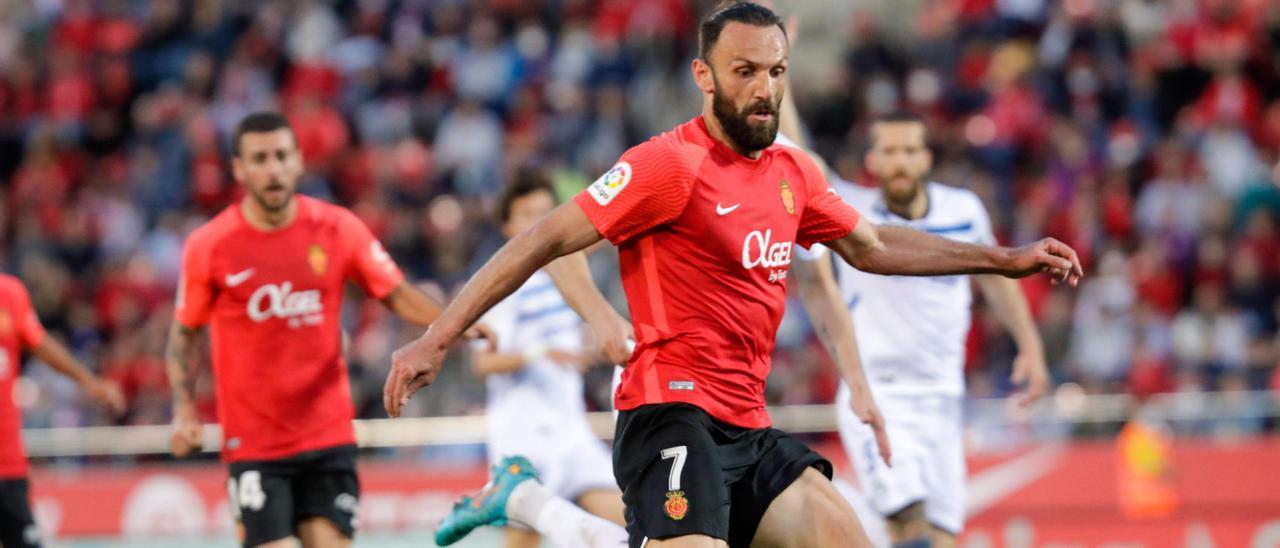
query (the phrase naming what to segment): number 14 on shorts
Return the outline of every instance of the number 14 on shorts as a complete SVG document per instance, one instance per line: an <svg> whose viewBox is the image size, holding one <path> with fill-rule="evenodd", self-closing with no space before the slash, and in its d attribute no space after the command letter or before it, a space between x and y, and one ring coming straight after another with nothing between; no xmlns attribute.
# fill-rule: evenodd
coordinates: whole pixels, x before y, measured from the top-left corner
<svg viewBox="0 0 1280 548"><path fill-rule="evenodd" d="M241 508L253 511L260 511L266 504L266 494L262 487L260 471L251 470L241 473L239 479L233 477L228 480L228 491L235 517L239 517Z"/></svg>
<svg viewBox="0 0 1280 548"><path fill-rule="evenodd" d="M664 510L669 517L674 520L682 520L688 513L689 503L681 488L681 476L688 454L687 446L682 445L661 450L661 459L666 460L672 460Z"/></svg>

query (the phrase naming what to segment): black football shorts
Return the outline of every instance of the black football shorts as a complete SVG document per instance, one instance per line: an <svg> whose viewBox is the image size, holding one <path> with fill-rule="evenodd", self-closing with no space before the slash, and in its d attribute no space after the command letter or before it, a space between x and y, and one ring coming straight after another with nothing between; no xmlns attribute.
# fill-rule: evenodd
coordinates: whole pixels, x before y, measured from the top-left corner
<svg viewBox="0 0 1280 548"><path fill-rule="evenodd" d="M302 453L278 460L233 462L229 464L228 490L240 542L245 547L251 547L296 535L298 522L317 517L329 519L349 539L354 535L359 493L359 484L356 472L356 448L352 444Z"/></svg>
<svg viewBox="0 0 1280 548"><path fill-rule="evenodd" d="M725 540L730 547L749 546L770 503L808 468L814 467L830 478L833 470L831 463L791 436L774 428L746 429L718 421L699 408L687 403L646 405L619 413L613 451L615 477L623 492L630 547L638 548L648 539L664 539L697 533Z"/></svg>

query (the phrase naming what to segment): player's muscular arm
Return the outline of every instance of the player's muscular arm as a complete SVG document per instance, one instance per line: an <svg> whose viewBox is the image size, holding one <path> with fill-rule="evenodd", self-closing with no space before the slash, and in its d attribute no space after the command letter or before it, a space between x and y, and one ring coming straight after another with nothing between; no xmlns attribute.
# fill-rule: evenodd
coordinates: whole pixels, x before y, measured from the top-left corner
<svg viewBox="0 0 1280 548"><path fill-rule="evenodd" d="M1018 348L1018 355L1015 357L1011 379L1015 384L1025 384L1024 390L1018 397L1019 403L1024 406L1033 402L1045 393L1048 388L1049 380L1042 341L1024 294L1016 281L996 276L979 276L974 278L984 296L1002 323L1014 338Z"/></svg>
<svg viewBox="0 0 1280 548"><path fill-rule="evenodd" d="M402 282L382 299L382 303L395 314L406 321L425 328L431 324L440 314L443 309L441 304L421 290L406 282Z"/></svg>
<svg viewBox="0 0 1280 548"><path fill-rule="evenodd" d="M626 319L619 315L599 291L592 278L585 253L575 252L552 261L544 269L550 276L567 303L590 327L599 341L604 355L611 363L625 364L631 355L627 347L627 339L633 338L631 325Z"/></svg>
<svg viewBox="0 0 1280 548"><path fill-rule="evenodd" d="M166 365L173 398L173 430L170 441L172 454L181 458L200 448L201 444L202 429L195 409L194 392L196 370L193 354L201 329L185 326L174 320L170 330L166 348Z"/></svg>
<svg viewBox="0 0 1280 548"><path fill-rule="evenodd" d="M45 336L40 343L31 350L35 357L55 370L75 380L91 399L117 416L125 411L125 399L118 387L113 383L95 375L77 361L67 348L51 336Z"/></svg>
<svg viewBox="0 0 1280 548"><path fill-rule="evenodd" d="M860 359L859 351L850 313L844 306L828 258L824 255L821 259L813 261L793 261L791 269L801 300L812 321L816 333L840 371L841 376L852 392L851 399L855 414L875 432L880 455L886 464L891 464L891 451L882 416L870 391Z"/></svg>
<svg viewBox="0 0 1280 548"><path fill-rule="evenodd" d="M955 241L908 228L888 225L875 225L861 218L853 231L847 236L825 243L848 263L858 269L875 274L924 276L962 274L997 274L1009 277L1022 277L1041 272L1050 273L1057 280L1076 285L1083 273L1075 252L1068 246L1052 238L1047 238L1033 244L1017 248L978 245Z"/></svg>
<svg viewBox="0 0 1280 548"><path fill-rule="evenodd" d="M576 203L568 202L558 207L532 228L510 240L476 273L423 336L395 352L384 390L384 406L392 417L399 416L401 407L414 392L433 381L443 360L445 349L470 325L495 304L512 293L536 271L555 259L582 249L600 240L601 236Z"/></svg>

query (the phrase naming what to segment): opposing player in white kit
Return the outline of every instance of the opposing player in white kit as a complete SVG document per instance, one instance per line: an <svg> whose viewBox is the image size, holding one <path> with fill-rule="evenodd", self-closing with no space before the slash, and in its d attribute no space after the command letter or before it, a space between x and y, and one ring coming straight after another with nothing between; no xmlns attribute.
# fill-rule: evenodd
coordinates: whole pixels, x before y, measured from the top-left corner
<svg viewBox="0 0 1280 548"><path fill-rule="evenodd" d="M593 435L587 422L583 400L582 368L597 361L585 353L582 322L561 296L548 273L539 270L513 294L492 308L482 319L498 336L498 349L476 348L472 369L487 380L488 455L495 464L508 455L524 455L538 471L542 484L559 497L572 501L589 512L623 526L624 521L622 496L613 477L611 457L603 443ZM557 205L550 182L535 172L524 172L507 188L500 201L497 214L503 233L508 239L528 229ZM505 531L507 548L538 547L541 535L528 529L509 527Z"/></svg>
<svg viewBox="0 0 1280 548"><path fill-rule="evenodd" d="M879 457L873 432L852 414L849 386L841 385L837 398L838 424L843 445L859 473L863 489L872 507L884 517L894 547L953 546L964 522L965 471L962 414L964 345L970 322L971 287L967 276L927 277L881 276L861 272L841 262L838 268L838 284L852 317L861 358L871 390L885 418L894 462L890 469ZM832 177L832 187L847 202L877 224L899 224L957 240L988 245L995 244L988 213L974 192L926 180L932 164L923 121L911 113L896 113L877 120L870 128L870 148L865 156L866 167L878 180L878 188L866 188ZM1020 351L1013 364L1012 382L1026 384L1020 399L1024 406L1045 393L1048 378L1041 342L1026 301L1015 280L987 275L973 277L991 307L1014 337ZM815 254L798 249L798 257L814 269L831 269L822 247ZM832 320L815 314L815 324ZM818 325L820 334L836 332Z"/></svg>

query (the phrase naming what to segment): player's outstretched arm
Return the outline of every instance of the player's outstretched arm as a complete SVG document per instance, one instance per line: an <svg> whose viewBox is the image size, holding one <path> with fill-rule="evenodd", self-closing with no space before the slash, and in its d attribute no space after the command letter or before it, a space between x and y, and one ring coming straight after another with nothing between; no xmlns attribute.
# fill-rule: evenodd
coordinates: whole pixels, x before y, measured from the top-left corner
<svg viewBox="0 0 1280 548"><path fill-rule="evenodd" d="M995 274L1018 278L1042 272L1050 273L1056 281L1077 285L1083 273L1075 251L1058 240L1047 238L1026 246L1015 248L977 245L948 239L903 227L887 225L875 225L861 218L853 232L845 236L825 243L853 267L875 274L925 276L963 274Z"/></svg>
<svg viewBox="0 0 1280 548"><path fill-rule="evenodd" d="M1013 362L1011 381L1017 385L1026 385L1016 399L1021 406L1028 406L1048 391L1049 379L1042 340L1032 317L1029 306L1020 286L1016 281L998 276L977 276L975 281L992 309L1016 342L1018 353Z"/></svg>
<svg viewBox="0 0 1280 548"><path fill-rule="evenodd" d="M119 388L115 383L97 376L81 365L64 345L47 334L36 347L32 347L32 354L38 359L57 371L76 381L89 397L93 401L118 416L125 412L125 399Z"/></svg>
<svg viewBox="0 0 1280 548"><path fill-rule="evenodd" d="M515 291L535 272L557 258L580 250L600 240L601 236L576 202L568 202L558 207L527 231L510 240L471 278L454 301L449 304L424 335L395 352L392 358L392 366L384 387L384 406L391 417L398 417L402 407L417 390L431 383L439 372L447 347L459 337L464 330L495 304Z"/></svg>
<svg viewBox="0 0 1280 548"><path fill-rule="evenodd" d="M802 302L813 324L816 333L839 370L842 378L852 391L851 404L856 416L873 429L881 457L887 465L891 465L891 449L885 427L885 421L870 390L861 361L851 315L845 307L833 274L829 258L824 254L817 260L805 260L793 261L791 266L793 279Z"/></svg>
<svg viewBox="0 0 1280 548"><path fill-rule="evenodd" d="M381 301L386 307L402 319L424 328L430 325L439 315L443 309L442 305L423 291L406 281L402 281L399 285L384 297Z"/></svg>
<svg viewBox="0 0 1280 548"><path fill-rule="evenodd" d="M585 252L575 252L552 261L544 269L550 276L567 303L588 325L599 342L604 355L611 363L625 365L630 357L627 341L634 338L630 323L613 308L599 291L592 278Z"/></svg>
<svg viewBox="0 0 1280 548"><path fill-rule="evenodd" d="M196 369L193 355L201 330L183 325L177 321L173 321L169 334L166 349L166 366L173 398L173 430L170 441L171 452L177 457L182 458L201 448L202 444L202 428L194 403L195 398L194 391Z"/></svg>
<svg viewBox="0 0 1280 548"><path fill-rule="evenodd" d="M399 285L388 294L381 301L385 306L403 320L425 328L438 318L443 309L442 305L420 288L403 280ZM478 322L464 334L467 338L476 339L486 339L491 347L496 347L497 338L490 328Z"/></svg>

